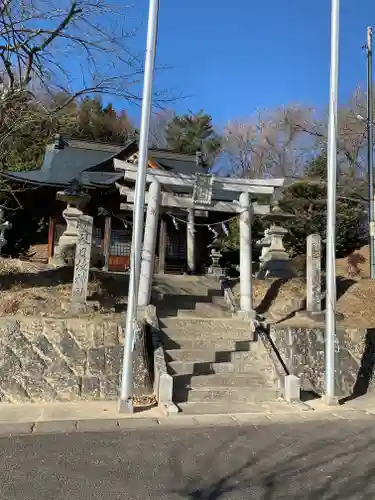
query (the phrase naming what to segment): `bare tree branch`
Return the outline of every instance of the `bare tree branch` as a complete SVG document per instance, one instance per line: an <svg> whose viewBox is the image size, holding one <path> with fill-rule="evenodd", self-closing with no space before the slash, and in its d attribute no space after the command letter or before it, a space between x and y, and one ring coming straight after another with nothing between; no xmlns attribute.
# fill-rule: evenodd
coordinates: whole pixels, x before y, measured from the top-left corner
<svg viewBox="0 0 375 500"><path fill-rule="evenodd" d="M249 120L242 122L231 122L227 125L223 140L223 149L230 159L232 163L234 175L239 175L243 177L252 177L277 176L293 177L302 173L304 163L306 158L311 156L315 140L311 138L304 132L303 128L308 128L311 122L312 109L297 106L283 107L271 112L258 112L256 116Z"/></svg>
<svg viewBox="0 0 375 500"><path fill-rule="evenodd" d="M0 107L13 100L18 95L31 98L42 92L64 91L69 97L65 105L69 105L72 99L91 93L99 93L120 96L127 100L140 102L141 76L143 72L143 58L132 51L131 40L137 30L131 27L128 13L132 6L121 3L117 5L111 4L111 0L3 0L0 5ZM161 96L155 93L155 100L162 104L174 100L164 92ZM60 102L59 109L48 109L50 113L57 111L63 106Z"/></svg>

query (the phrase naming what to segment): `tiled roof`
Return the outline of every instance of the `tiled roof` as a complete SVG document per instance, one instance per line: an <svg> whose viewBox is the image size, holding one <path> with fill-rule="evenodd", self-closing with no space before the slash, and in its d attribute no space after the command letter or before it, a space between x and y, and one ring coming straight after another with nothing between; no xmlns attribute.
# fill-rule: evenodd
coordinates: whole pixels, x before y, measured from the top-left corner
<svg viewBox="0 0 375 500"><path fill-rule="evenodd" d="M201 166L197 165L196 160L196 156L192 155L180 154L169 151L161 150L150 150L150 157L154 160L159 164L161 168L168 170L172 170L179 173L195 173L203 171Z"/></svg>
<svg viewBox="0 0 375 500"><path fill-rule="evenodd" d="M43 164L40 169L26 172L5 171L0 174L6 177L12 179L34 184L41 184L61 187L69 184L76 178L84 187L93 188L99 186L109 186L121 178L121 174L114 173L113 159L117 158L125 160L138 151L138 141L132 141L126 144L116 144L74 139L67 139L57 136L54 144L47 146ZM179 173L189 173L202 172L202 167L196 165L195 155L184 155L162 150L150 150L149 157L156 162L160 168L175 171ZM94 172L101 175L90 175Z"/></svg>

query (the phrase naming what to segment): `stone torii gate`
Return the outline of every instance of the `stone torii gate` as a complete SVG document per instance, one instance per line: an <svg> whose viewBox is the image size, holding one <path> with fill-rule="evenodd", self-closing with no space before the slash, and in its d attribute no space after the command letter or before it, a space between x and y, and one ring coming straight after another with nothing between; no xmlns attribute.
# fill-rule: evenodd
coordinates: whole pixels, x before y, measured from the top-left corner
<svg viewBox="0 0 375 500"><path fill-rule="evenodd" d="M276 188L284 186L284 179L246 179L226 178L208 174L179 174L154 168L148 170L146 181L149 186L145 199L147 210L142 255L141 272L138 297L138 306L144 306L148 304L151 296L154 260L160 206L185 209L188 211L187 240L188 266L194 268L194 211L215 211L239 214L240 236L240 307L243 312L252 312L252 257L251 218L252 214L266 215L270 209L269 205L260 205L256 203L251 203L251 194L264 194L273 195ZM120 160L114 159L115 170L124 172L124 179L136 181L137 173L137 166ZM239 193L239 201L227 202L213 200L213 191L227 191ZM173 188L179 186L193 191L191 197L171 193L161 192L161 185ZM133 202L135 195L126 186L120 186L120 194L127 195L127 202Z"/></svg>

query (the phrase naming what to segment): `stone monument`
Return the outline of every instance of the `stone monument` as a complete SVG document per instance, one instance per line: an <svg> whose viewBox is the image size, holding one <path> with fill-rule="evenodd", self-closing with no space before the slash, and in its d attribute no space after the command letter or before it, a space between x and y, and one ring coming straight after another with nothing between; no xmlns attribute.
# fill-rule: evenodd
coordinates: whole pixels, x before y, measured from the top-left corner
<svg viewBox="0 0 375 500"><path fill-rule="evenodd" d="M323 296L321 288L322 278L321 259L322 255L321 246L322 248L321 237L317 232L307 237L306 260L306 310L297 312L297 316L313 320L317 322L323 322L325 318L325 312L322 307L322 302ZM335 315L336 320L340 321L344 319L344 315L336 310Z"/></svg>
<svg viewBox="0 0 375 500"><path fill-rule="evenodd" d="M271 225L265 233L265 238L267 238L267 244L268 248L264 252L261 257L262 260L259 271L256 277L260 279L271 278L290 278L296 276L290 265L289 256L285 249L283 242L283 239L288 232L289 231L281 226L282 222L295 216L294 215L282 212L282 211L276 202L270 213L264 216L263 218L271 223Z"/></svg>
<svg viewBox="0 0 375 500"><path fill-rule="evenodd" d="M13 225L7 221L4 220L4 211L1 207L0 210L0 254L1 256L2 248L6 245L7 241L5 238L5 231L10 229Z"/></svg>
<svg viewBox="0 0 375 500"><path fill-rule="evenodd" d="M78 218L77 225L77 237L75 258L73 283L72 288L72 302L85 306L87 298L91 254L93 227L93 220L92 216L82 215Z"/></svg>
<svg viewBox="0 0 375 500"><path fill-rule="evenodd" d="M79 217L83 215L83 208L87 205L91 198L88 194L81 191L78 181L74 181L70 187L63 191L57 192L56 197L57 200L65 202L67 206L62 213L67 225L58 242L55 253L54 262L57 265L73 265L77 238L77 222Z"/></svg>
<svg viewBox="0 0 375 500"><path fill-rule="evenodd" d="M321 236L317 233L308 236L307 241L306 284L307 288L306 292L306 309L308 314L312 316L322 314L321 299Z"/></svg>

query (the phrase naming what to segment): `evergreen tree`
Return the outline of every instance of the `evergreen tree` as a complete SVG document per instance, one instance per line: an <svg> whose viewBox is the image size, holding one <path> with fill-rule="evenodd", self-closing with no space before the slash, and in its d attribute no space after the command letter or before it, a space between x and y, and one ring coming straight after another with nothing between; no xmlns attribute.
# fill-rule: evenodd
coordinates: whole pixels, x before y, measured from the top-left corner
<svg viewBox="0 0 375 500"><path fill-rule="evenodd" d="M127 115L124 111L117 113L111 103L104 107L100 98L94 98L86 97L80 104L78 108L78 113L76 124L68 135L92 140L98 140L108 142L125 143L131 133L133 128ZM64 135L64 130L61 131Z"/></svg>
<svg viewBox="0 0 375 500"><path fill-rule="evenodd" d="M181 116L175 116L168 124L166 128L166 142L169 149L176 152L188 154L193 154L199 150L205 155L208 165L211 164L218 153L221 145L219 136L215 132L213 128L211 115L205 114L202 110L195 114L192 113Z"/></svg>
<svg viewBox="0 0 375 500"><path fill-rule="evenodd" d="M294 214L296 217L284 224L289 230L286 241L292 254L304 254L306 250L306 239L309 234L320 233L324 242L326 236L327 200L327 156L325 152L315 158L307 165L305 177L287 187L284 191L280 206L286 211ZM346 256L356 248L364 244L366 240L366 229L365 224L367 207L362 195L363 183L347 183L344 174L338 174L336 210L336 253L338 257Z"/></svg>

